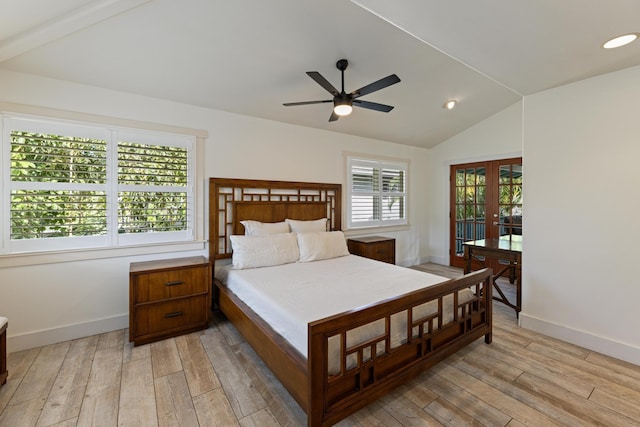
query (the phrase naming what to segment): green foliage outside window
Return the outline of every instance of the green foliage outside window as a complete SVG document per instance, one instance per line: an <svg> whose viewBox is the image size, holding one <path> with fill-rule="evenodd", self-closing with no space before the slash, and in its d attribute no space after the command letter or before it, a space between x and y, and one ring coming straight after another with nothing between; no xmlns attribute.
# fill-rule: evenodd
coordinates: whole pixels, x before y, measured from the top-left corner
<svg viewBox="0 0 640 427"><path fill-rule="evenodd" d="M12 131L11 136L11 156L10 231L12 240L57 237L94 236L107 234L108 226L108 159L107 142L103 140L60 135ZM117 223L118 233L140 233L164 231L179 231L187 229L187 150L183 148L120 142L118 146L118 161L117 178L118 184L117 203L114 208L118 210Z"/></svg>

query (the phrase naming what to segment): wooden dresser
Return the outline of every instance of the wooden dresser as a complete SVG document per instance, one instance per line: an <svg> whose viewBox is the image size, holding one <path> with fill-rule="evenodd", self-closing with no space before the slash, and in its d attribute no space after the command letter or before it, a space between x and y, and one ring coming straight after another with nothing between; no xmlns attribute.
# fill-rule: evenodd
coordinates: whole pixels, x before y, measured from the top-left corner
<svg viewBox="0 0 640 427"><path fill-rule="evenodd" d="M129 340L138 345L207 328L210 319L211 299L211 269L208 259L204 257L192 257L133 263L130 266L129 331Z"/></svg>
<svg viewBox="0 0 640 427"><path fill-rule="evenodd" d="M395 264L395 239L381 236L364 236L366 237L349 238L347 241L348 248L350 253L356 255L393 264Z"/></svg>

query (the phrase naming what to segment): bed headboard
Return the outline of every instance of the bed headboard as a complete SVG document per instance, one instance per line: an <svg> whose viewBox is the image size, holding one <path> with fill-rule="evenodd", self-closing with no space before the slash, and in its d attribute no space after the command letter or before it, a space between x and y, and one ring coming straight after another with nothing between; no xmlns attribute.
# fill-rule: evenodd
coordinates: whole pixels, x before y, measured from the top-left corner
<svg viewBox="0 0 640 427"><path fill-rule="evenodd" d="M341 230L341 184L254 180L219 178L210 178L209 187L209 260L230 258L232 254L229 236L233 234L244 234L244 228L239 222L243 220L254 220L264 222L280 222L286 219L309 220L327 218L330 230Z"/></svg>

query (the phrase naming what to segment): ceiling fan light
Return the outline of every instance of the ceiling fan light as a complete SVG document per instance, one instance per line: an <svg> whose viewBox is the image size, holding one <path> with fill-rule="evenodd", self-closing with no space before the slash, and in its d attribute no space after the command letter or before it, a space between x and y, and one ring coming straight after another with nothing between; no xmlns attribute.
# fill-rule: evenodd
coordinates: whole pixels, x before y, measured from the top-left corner
<svg viewBox="0 0 640 427"><path fill-rule="evenodd" d="M351 114L351 113L353 109L351 105L347 104L336 104L334 107L334 113L340 116L345 116Z"/></svg>
<svg viewBox="0 0 640 427"><path fill-rule="evenodd" d="M448 109L446 110L451 110L456 107L457 101L455 100L450 100L446 102L443 104L443 108Z"/></svg>
<svg viewBox="0 0 640 427"><path fill-rule="evenodd" d="M602 47L606 49L611 49L623 46L628 44L634 41L638 38L638 33L631 33L616 37L604 43Z"/></svg>

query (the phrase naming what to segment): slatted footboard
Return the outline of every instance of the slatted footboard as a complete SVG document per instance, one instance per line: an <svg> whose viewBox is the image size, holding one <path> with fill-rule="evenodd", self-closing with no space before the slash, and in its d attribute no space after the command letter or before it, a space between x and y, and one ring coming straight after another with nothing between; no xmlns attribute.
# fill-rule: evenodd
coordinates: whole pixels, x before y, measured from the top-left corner
<svg viewBox="0 0 640 427"><path fill-rule="evenodd" d="M491 269L484 269L450 281L414 292L365 308L344 313L311 323L308 327L308 366L309 398L307 412L309 426L320 426L331 425L351 414L459 349L483 336L488 344L492 338L492 302ZM384 325L379 334L355 345L348 346L348 335L352 330L374 322ZM397 316L402 316L406 330L405 339L394 347L391 331L393 322L397 323ZM336 372L330 368L330 340L339 340L339 368ZM427 314L418 315L418 307L426 303L432 304ZM474 295L464 298L459 296L470 287Z"/></svg>

